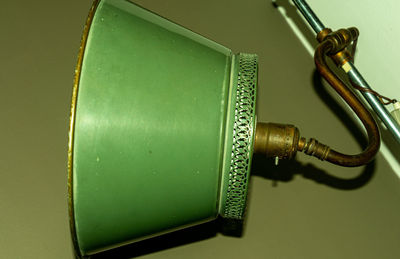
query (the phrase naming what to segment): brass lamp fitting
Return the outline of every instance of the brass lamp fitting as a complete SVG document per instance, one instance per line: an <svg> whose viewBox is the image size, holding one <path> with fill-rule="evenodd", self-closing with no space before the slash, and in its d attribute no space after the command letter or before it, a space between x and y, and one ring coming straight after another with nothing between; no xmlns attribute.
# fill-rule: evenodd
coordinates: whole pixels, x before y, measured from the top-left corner
<svg viewBox="0 0 400 259"><path fill-rule="evenodd" d="M294 158L297 151L304 151L305 154L316 157L322 160L326 159L330 151L329 147L317 141L316 139L312 138L307 142L305 138L300 138L300 134L298 128L293 125L286 124L264 123L257 123L255 139L254 150L255 153L262 154L269 158L290 159Z"/></svg>
<svg viewBox="0 0 400 259"><path fill-rule="evenodd" d="M331 41L333 46L330 50L328 54L333 55L343 50L358 38L359 32L357 28L353 27L346 29L340 29L336 31L333 32L328 29L322 31L318 34L317 39L321 42L325 40Z"/></svg>
<svg viewBox="0 0 400 259"><path fill-rule="evenodd" d="M255 139L254 150L255 153L261 153L270 158L274 157L278 157L280 159L290 159L294 157L296 153L298 148L299 138L299 131L296 127L292 125L271 123L257 123Z"/></svg>
<svg viewBox="0 0 400 259"><path fill-rule="evenodd" d="M359 30L355 27L351 27L347 29L340 29L336 31L332 31L330 28L326 28L319 32L317 36L317 39L320 43L324 41L330 41L332 46L330 50L326 54L330 56L335 63L339 66L343 65L349 61L353 61L354 57L354 51L355 47L359 34ZM351 53L346 49L353 41L353 53Z"/></svg>

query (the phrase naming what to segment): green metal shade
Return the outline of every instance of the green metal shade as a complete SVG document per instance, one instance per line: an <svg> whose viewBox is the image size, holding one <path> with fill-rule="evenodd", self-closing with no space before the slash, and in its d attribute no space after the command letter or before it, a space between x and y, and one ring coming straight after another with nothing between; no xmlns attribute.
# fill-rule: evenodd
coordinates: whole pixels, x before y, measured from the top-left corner
<svg viewBox="0 0 400 259"><path fill-rule="evenodd" d="M76 74L72 105L69 152L69 186L71 227L78 256L93 254L100 251L214 219L219 215L229 218L241 219L244 213L255 126L255 107L257 72L257 56L249 54L232 54L231 50L124 0L103 0L95 2L85 30Z"/></svg>

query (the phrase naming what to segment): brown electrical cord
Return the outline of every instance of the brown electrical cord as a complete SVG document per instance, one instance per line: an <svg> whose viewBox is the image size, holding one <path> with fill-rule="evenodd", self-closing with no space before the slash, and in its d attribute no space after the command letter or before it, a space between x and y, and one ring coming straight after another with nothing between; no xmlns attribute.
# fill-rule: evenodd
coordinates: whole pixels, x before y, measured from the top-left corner
<svg viewBox="0 0 400 259"><path fill-rule="evenodd" d="M396 99L392 99L388 97L382 95L375 91L374 90L363 87L357 84L352 81L351 82L353 87L360 91L365 92L371 93L372 94L378 97L380 101L383 105L387 105L389 104L396 103L397 101ZM384 101L385 100L387 101Z"/></svg>
<svg viewBox="0 0 400 259"><path fill-rule="evenodd" d="M315 52L314 58L317 70L346 102L357 115L363 124L367 132L369 140L369 144L365 150L362 153L354 155L348 155L335 151L313 139L306 143L305 139L301 138L299 142L298 149L300 151L305 151L305 153L311 155L338 165L351 167L358 166L365 164L372 160L379 149L380 143L380 135L378 127L372 116L369 112L346 85L331 71L326 62L326 57L334 48L334 43L328 39L319 44Z"/></svg>

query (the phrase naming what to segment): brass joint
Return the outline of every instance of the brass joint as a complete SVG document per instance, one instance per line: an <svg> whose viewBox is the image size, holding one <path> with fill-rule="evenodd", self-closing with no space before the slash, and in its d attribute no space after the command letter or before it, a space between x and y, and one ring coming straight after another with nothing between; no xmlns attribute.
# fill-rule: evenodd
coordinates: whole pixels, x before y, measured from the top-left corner
<svg viewBox="0 0 400 259"><path fill-rule="evenodd" d="M332 43L332 48L329 52L328 54L333 55L343 50L348 46L350 45L353 40L352 34L351 34L349 30L344 29L340 29L336 31L329 34L324 40L331 41Z"/></svg>
<svg viewBox="0 0 400 259"><path fill-rule="evenodd" d="M329 28L325 28L317 34L317 40L320 42L327 41L331 42L331 48L327 53L338 66L342 66L349 61L353 61L353 57L351 53L346 49L351 43L356 41L359 35L359 30L355 27L351 27L347 29L340 29L334 32Z"/></svg>
<svg viewBox="0 0 400 259"><path fill-rule="evenodd" d="M332 33L332 30L329 28L324 28L324 29L320 31L317 35L317 38L318 42L322 42L328 35Z"/></svg>
<svg viewBox="0 0 400 259"><path fill-rule="evenodd" d="M258 122L257 125L256 130L254 152L263 154L267 157L277 157L280 159L290 159L294 157L298 149L299 137L299 130L295 126L291 125L271 123L262 123Z"/></svg>
<svg viewBox="0 0 400 259"><path fill-rule="evenodd" d="M330 55L334 55L342 51L354 41L358 38L359 32L357 28L353 27L346 29L340 29L336 31L332 32L332 30L328 28L323 29L317 36L317 40L320 42L325 41L329 41L332 43L332 47L328 53L326 54Z"/></svg>
<svg viewBox="0 0 400 259"><path fill-rule="evenodd" d="M352 61L353 59L353 58L349 51L345 49L335 54L330 56L331 58L338 67L340 67L342 66L349 61Z"/></svg>
<svg viewBox="0 0 400 259"><path fill-rule="evenodd" d="M312 138L311 137L307 143L305 138L301 138L299 142L298 149L298 151L304 151L305 154L316 157L321 160L326 160L327 157L330 151L330 147L321 143L319 143L316 139Z"/></svg>

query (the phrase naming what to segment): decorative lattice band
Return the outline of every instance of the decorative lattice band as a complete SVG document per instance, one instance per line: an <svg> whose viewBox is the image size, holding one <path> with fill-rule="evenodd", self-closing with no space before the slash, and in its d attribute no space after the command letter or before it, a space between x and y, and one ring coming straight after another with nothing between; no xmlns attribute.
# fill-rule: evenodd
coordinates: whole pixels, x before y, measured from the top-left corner
<svg viewBox="0 0 400 259"><path fill-rule="evenodd" d="M238 60L237 85L234 112L233 137L231 158L229 172L228 185L226 191L225 204L223 212L223 216L227 218L239 219L243 218L244 211L246 205L247 191L253 146L253 135L255 120L255 106L257 75L257 56L253 54L238 54Z"/></svg>

